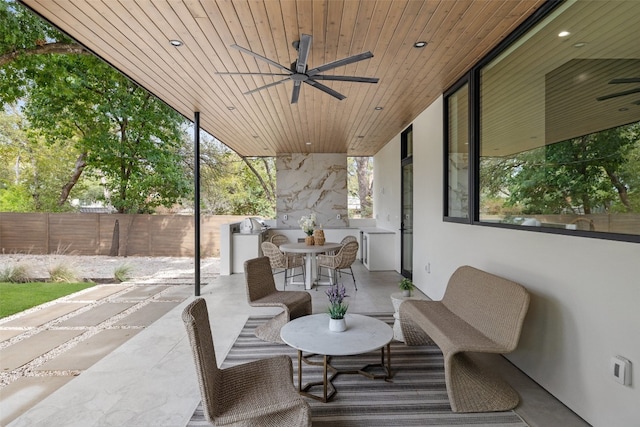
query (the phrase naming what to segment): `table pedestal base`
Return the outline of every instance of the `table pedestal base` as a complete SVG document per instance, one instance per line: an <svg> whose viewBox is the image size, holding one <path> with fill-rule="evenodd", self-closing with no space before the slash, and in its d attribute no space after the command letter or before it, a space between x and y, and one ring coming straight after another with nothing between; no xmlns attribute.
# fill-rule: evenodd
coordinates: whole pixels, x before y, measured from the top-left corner
<svg viewBox="0 0 640 427"><path fill-rule="evenodd" d="M369 364L357 370L340 370L330 365L331 356L314 354L303 355L302 351L298 350L298 389L300 394L320 401L326 403L333 398L337 391L332 381L339 375L348 374L359 374L367 377L371 379L383 379L386 381L391 381L391 358L390 343L381 348L381 360L379 364ZM302 364L303 360L307 365L323 366L323 381L309 382L302 386ZM311 388L319 386L323 386L323 392L320 396L310 392ZM374 374L368 371L375 368L383 370L383 374ZM322 356L322 361L313 361L308 359L315 356ZM327 373L331 371L331 376ZM386 364L385 361L385 352L386 354Z"/></svg>

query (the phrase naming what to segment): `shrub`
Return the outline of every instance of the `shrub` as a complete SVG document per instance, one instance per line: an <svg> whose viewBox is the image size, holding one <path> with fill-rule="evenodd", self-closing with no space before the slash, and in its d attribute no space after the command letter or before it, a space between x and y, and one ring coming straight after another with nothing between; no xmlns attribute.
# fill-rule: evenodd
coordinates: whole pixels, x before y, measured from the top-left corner
<svg viewBox="0 0 640 427"><path fill-rule="evenodd" d="M49 269L50 279L52 282L61 283L74 283L79 281L77 276L73 270L69 267L62 264L59 264Z"/></svg>
<svg viewBox="0 0 640 427"><path fill-rule="evenodd" d="M21 283L29 282L31 277L30 276L27 266L21 264L17 264L12 266L7 267L0 271L0 282Z"/></svg>
<svg viewBox="0 0 640 427"><path fill-rule="evenodd" d="M126 281L130 278L130 274L132 270L132 266L131 266L127 264L123 264L119 266L114 270L114 278L119 281L122 282Z"/></svg>

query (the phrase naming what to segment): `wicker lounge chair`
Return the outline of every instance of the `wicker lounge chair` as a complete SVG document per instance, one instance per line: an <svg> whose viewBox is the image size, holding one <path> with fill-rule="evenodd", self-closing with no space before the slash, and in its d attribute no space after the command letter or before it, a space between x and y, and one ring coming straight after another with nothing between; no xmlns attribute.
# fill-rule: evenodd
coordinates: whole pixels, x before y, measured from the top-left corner
<svg viewBox="0 0 640 427"><path fill-rule="evenodd" d="M288 356L277 356L223 369L218 369L206 303L203 298L197 298L184 309L182 316L191 345L206 419L213 425L246 426L311 426L310 406L300 397L292 382L292 362Z"/></svg>
<svg viewBox="0 0 640 427"><path fill-rule="evenodd" d="M266 256L245 261L244 267L248 301L250 306L259 307L280 307L284 310L266 323L256 328L255 335L265 341L279 343L283 343L280 337L280 329L289 321L312 313L311 295L305 291L280 291L276 289L269 260Z"/></svg>

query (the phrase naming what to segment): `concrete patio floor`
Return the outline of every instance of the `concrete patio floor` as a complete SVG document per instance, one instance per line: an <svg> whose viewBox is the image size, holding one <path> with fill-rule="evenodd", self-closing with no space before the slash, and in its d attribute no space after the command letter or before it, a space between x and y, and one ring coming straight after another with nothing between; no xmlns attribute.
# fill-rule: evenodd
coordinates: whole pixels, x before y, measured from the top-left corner
<svg viewBox="0 0 640 427"><path fill-rule="evenodd" d="M193 299L193 285L171 284L171 278L161 283L101 285L53 303L45 310L0 323L0 357L4 376L7 366L27 373L0 390L0 425L23 426L185 426L200 399L188 341L180 317L183 308ZM202 287L201 295L207 300L218 361L222 362L249 316L278 313L278 309L250 307L246 301L244 275L237 274L230 276L219 276ZM501 356L489 355L486 361L519 391L523 401L516 410L531 426L588 426L585 422L542 389ZM348 276L345 283L349 294L350 312L365 313L393 312L390 294L398 291L397 284L401 276L394 272L369 272L359 262L354 265L359 290L355 293ZM326 311L326 297L322 288L311 291L314 313ZM64 341L76 344L44 361L41 354L57 349ZM17 343L8 346L2 343L12 339ZM29 335L19 340L15 339L21 332ZM281 289L282 274L275 277Z"/></svg>

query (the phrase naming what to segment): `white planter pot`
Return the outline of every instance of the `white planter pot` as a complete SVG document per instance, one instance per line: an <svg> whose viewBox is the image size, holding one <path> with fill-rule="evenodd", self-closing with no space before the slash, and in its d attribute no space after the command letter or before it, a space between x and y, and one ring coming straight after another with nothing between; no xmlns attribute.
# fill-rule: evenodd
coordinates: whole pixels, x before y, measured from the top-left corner
<svg viewBox="0 0 640 427"><path fill-rule="evenodd" d="M344 318L340 319L334 319L330 318L329 327L330 331L335 332L342 332L346 330L347 329L346 322Z"/></svg>

